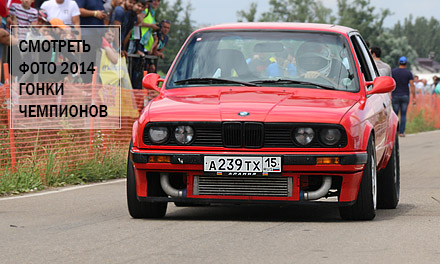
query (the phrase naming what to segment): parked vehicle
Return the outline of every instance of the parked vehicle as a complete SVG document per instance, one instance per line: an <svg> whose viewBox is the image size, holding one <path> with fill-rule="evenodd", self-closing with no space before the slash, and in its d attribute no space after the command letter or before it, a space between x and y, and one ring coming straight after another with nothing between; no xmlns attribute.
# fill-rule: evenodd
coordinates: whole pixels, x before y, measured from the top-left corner
<svg viewBox="0 0 440 264"><path fill-rule="evenodd" d="M293 23L237 23L204 28L192 33L177 56L165 79L156 74L148 74L143 81L144 88L158 90L159 95L146 106L138 120L134 124L128 159L127 188L128 209L133 218L159 218L165 216L168 202L184 205L225 203L242 204L302 204L309 203L338 206L343 220L369 220L375 217L377 208L396 208L399 200L400 184L398 130L398 118L392 110L390 92L396 87L392 77L380 77L375 64L364 41L357 30L333 25Z"/></svg>

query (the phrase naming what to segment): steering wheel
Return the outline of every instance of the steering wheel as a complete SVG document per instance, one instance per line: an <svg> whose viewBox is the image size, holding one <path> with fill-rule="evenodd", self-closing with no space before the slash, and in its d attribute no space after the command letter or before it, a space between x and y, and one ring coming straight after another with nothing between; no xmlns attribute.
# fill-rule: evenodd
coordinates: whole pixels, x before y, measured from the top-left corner
<svg viewBox="0 0 440 264"><path fill-rule="evenodd" d="M322 75L319 71L309 71L301 75L301 77L307 80L318 80L322 81L326 84L328 84L336 88L338 88L338 84L336 83L331 79L326 76Z"/></svg>

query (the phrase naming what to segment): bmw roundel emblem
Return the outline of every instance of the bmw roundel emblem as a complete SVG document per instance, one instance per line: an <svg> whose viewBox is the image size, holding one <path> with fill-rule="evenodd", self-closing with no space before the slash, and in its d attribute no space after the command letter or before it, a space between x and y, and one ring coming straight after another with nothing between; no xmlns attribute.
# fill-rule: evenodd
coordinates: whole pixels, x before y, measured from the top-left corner
<svg viewBox="0 0 440 264"><path fill-rule="evenodd" d="M248 116L251 114L248 112L242 112L238 113L238 115L244 117L244 116Z"/></svg>

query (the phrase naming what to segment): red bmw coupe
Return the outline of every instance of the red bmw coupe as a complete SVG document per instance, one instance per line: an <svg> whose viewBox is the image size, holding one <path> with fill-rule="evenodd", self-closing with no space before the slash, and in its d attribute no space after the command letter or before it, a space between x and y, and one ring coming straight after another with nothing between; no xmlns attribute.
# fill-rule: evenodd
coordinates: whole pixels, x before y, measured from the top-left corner
<svg viewBox="0 0 440 264"><path fill-rule="evenodd" d="M168 202L184 205L227 203L240 204L313 204L338 206L342 219L353 220L371 220L376 216L376 208L397 208L400 190L399 147L397 134L399 121L391 106L390 93L396 86L392 77L380 76L367 46L358 31L347 27L319 24L285 23L236 23L204 28L192 33L177 56L165 79L156 74L148 74L143 81L144 88L158 90L159 95L146 106L138 120L134 124L128 159L127 178L127 195L129 214L135 218L159 218L165 216Z"/></svg>

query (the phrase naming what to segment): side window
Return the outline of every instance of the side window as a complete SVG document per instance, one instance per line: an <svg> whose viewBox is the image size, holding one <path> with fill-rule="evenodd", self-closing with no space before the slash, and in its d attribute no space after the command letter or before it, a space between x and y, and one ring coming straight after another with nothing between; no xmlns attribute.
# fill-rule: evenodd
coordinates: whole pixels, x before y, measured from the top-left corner
<svg viewBox="0 0 440 264"><path fill-rule="evenodd" d="M366 82L367 81L373 81L376 76L375 69L375 65L373 65L374 62L372 61L370 53L367 49L365 44L362 40L358 35L352 35L350 38L352 43L355 50L356 56L360 65L361 71L364 76Z"/></svg>
<svg viewBox="0 0 440 264"><path fill-rule="evenodd" d="M360 44L362 48L364 53L369 67L371 72L374 76L374 78L373 79L378 76L379 76L379 72L378 72L376 64L373 59L370 51L362 37L358 35L356 37L361 44Z"/></svg>

